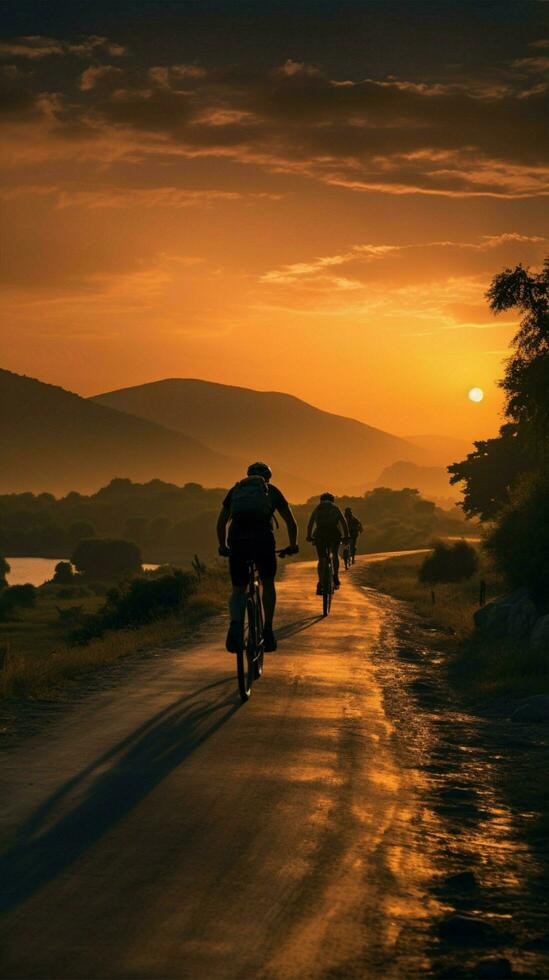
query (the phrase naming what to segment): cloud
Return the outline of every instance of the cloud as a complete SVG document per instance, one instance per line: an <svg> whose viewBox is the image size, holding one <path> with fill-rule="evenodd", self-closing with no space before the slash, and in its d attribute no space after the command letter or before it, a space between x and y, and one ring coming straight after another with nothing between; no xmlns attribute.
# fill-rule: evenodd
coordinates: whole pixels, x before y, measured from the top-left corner
<svg viewBox="0 0 549 980"><path fill-rule="evenodd" d="M352 264L356 267L410 252L427 254L436 251L439 262L441 251L483 253L512 244L547 245L548 239L538 236L530 236L514 232L491 235L483 235L477 242L463 242L447 240L405 244L358 244L339 254L320 257L308 262L293 263L265 273L260 277L260 282L269 285L289 285L320 282L322 286L327 282L326 270L334 267Z"/></svg>
<svg viewBox="0 0 549 980"><path fill-rule="evenodd" d="M224 158L280 175L294 176L357 193L420 194L456 198L480 196L515 199L549 194L549 132L546 125L549 97L545 84L533 82L531 64L545 58L520 58L507 70L503 82L427 83L398 78L334 79L318 67L289 59L275 68L261 70L238 66L208 69L194 64L157 65L144 69L134 66L91 65L79 75L80 100L66 97L53 119L52 152L64 136L73 146L85 143L89 155L109 141L116 142L122 155L127 147L128 159L159 152L173 156ZM83 47L108 52L112 43L98 36L73 44L43 37L29 49L47 51L56 45L80 55Z"/></svg>
<svg viewBox="0 0 549 980"><path fill-rule="evenodd" d="M122 69L111 65L102 65L98 66L90 66L81 73L79 86L81 91L90 91L98 86L98 85L107 81L115 84L118 79L123 75Z"/></svg>
<svg viewBox="0 0 549 980"><path fill-rule="evenodd" d="M73 42L69 42L42 35L29 35L15 38L9 41L0 41L0 56L38 60L55 55L74 54L81 57L89 57L100 50L114 57L122 56L128 50L123 46L104 37L93 35L83 37Z"/></svg>
<svg viewBox="0 0 549 980"><path fill-rule="evenodd" d="M250 193L212 189L202 190L191 190L168 186L136 188L108 185L90 190L82 190L52 185L16 185L0 189L0 198L9 201L31 197L54 198L56 209L63 209L74 207L79 207L91 210L102 209L134 208L141 209L165 208L174 209L207 206L213 202L225 201L229 202L261 199L277 200L281 196L264 192Z"/></svg>

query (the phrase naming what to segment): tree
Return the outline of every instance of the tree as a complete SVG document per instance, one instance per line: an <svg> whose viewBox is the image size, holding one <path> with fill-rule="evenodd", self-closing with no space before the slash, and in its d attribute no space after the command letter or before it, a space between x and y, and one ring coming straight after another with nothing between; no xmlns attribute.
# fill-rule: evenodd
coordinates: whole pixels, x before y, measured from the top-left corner
<svg viewBox="0 0 549 980"><path fill-rule="evenodd" d="M500 437L474 442L475 450L462 461L448 466L451 484L464 483L462 507L468 517L478 516L482 520L492 520L508 501L511 490L530 465L530 454L519 434L516 426L510 423L500 428Z"/></svg>
<svg viewBox="0 0 549 980"><path fill-rule="evenodd" d="M461 581L470 578L478 568L478 558L476 550L463 539L452 544L447 544L441 541L435 542L433 551L430 555L426 556L419 570L418 577L421 582L433 585L441 583L448 583Z"/></svg>
<svg viewBox="0 0 549 980"><path fill-rule="evenodd" d="M74 579L71 562L61 561L56 564L52 581L56 584L63 584L63 585L72 583Z"/></svg>
<svg viewBox="0 0 549 980"><path fill-rule="evenodd" d="M135 543L122 540L92 538L80 541L74 550L71 561L78 571L91 578L116 580L141 571L142 563L141 551Z"/></svg>
<svg viewBox="0 0 549 980"><path fill-rule="evenodd" d="M9 564L6 559L2 556L0 556L0 588L5 588L7 585L7 576L11 569Z"/></svg>
<svg viewBox="0 0 549 980"><path fill-rule="evenodd" d="M90 521L82 520L76 520L68 527L68 537L71 547L75 547L80 540L91 538L96 536L96 528Z"/></svg>
<svg viewBox="0 0 549 980"><path fill-rule="evenodd" d="M465 483L463 507L468 516L478 515L483 519L494 519L510 501L513 490L525 476L547 466L547 451L549 439L549 257L540 273L532 273L521 265L495 275L486 294L491 310L496 314L516 308L521 316L519 329L512 340L513 353L507 363L504 376L499 383L506 395L505 415L508 421L501 429L498 438L475 443L475 451L465 459L448 467L452 483Z"/></svg>
<svg viewBox="0 0 549 980"><path fill-rule="evenodd" d="M549 477L547 472L524 478L513 493L510 502L501 513L497 523L488 536L485 545L494 560L496 566L504 575L511 588L526 586L542 608L546 608L549 594Z"/></svg>

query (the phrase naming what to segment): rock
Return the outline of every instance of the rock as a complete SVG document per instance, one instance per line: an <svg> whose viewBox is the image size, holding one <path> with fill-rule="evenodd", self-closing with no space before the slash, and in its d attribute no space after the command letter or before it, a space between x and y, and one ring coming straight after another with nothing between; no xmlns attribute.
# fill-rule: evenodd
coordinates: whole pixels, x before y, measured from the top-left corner
<svg viewBox="0 0 549 980"><path fill-rule="evenodd" d="M447 889L458 892L470 892L476 890L478 886L478 882L474 873L470 871L464 871L447 877L444 882Z"/></svg>
<svg viewBox="0 0 549 980"><path fill-rule="evenodd" d="M482 980L506 980L513 976L512 967L510 961L505 957L494 957L485 959L478 962L473 968L473 976Z"/></svg>
<svg viewBox="0 0 549 980"><path fill-rule="evenodd" d="M537 649L545 649L549 650L549 613L537 619L530 634L530 642L531 646Z"/></svg>
<svg viewBox="0 0 549 980"><path fill-rule="evenodd" d="M549 723L549 695L534 695L528 699L515 709L511 716L512 722L529 723Z"/></svg>
<svg viewBox="0 0 549 980"><path fill-rule="evenodd" d="M509 615L509 606L505 601L499 600L494 600L476 611L473 617L475 626L478 631L484 635L496 638L502 638L507 635L507 630Z"/></svg>
<svg viewBox="0 0 549 980"><path fill-rule="evenodd" d="M538 609L528 595L522 597L510 605L507 628L508 635L515 639L523 639L529 636L538 618Z"/></svg>
<svg viewBox="0 0 549 980"><path fill-rule="evenodd" d="M439 934L441 939L449 944L463 946L478 946L492 943L496 937L496 929L486 920L475 916L450 913L439 924Z"/></svg>

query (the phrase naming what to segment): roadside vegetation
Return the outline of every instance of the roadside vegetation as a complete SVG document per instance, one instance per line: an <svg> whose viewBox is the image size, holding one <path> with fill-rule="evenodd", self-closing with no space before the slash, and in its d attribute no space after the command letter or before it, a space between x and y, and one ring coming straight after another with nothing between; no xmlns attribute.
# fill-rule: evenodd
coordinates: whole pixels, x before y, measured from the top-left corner
<svg viewBox="0 0 549 980"><path fill-rule="evenodd" d="M413 555L369 567L366 582L412 603L418 613L446 631L449 674L455 686L468 695L525 697L549 693L549 258L539 274L519 266L495 275L486 296L494 314L516 309L521 318L501 385L506 397L505 422L497 438L479 441L466 459L449 466L452 484L463 484L463 510L469 519L480 520L483 526L483 543L478 557L468 554L465 543L452 555L446 545L437 546L427 559ZM486 584L486 595L482 594L481 580Z"/></svg>
<svg viewBox="0 0 549 980"><path fill-rule="evenodd" d="M54 699L63 695L69 685L80 679L89 671L133 653L179 641L192 633L199 623L223 609L227 589L226 572L220 568L206 569L202 567L188 572L168 567L147 573L127 575L121 580L74 575L69 565L70 578L49 582L34 590L34 602L26 605L6 605L4 597L17 587L0 589L0 697Z"/></svg>
<svg viewBox="0 0 549 980"><path fill-rule="evenodd" d="M420 617L442 631L436 641L438 647L445 653L448 676L455 690L468 699L506 697L521 698L542 693L549 693L549 651L531 648L528 643L507 637L490 639L481 636L474 630L473 615L478 609L482 580L486 585L486 602L499 598L505 592L505 581L487 556L480 551L478 570L472 578L450 583L437 583L434 587L420 580L420 572L424 559L423 555L411 555L394 558L368 566L362 576L362 583L408 602Z"/></svg>

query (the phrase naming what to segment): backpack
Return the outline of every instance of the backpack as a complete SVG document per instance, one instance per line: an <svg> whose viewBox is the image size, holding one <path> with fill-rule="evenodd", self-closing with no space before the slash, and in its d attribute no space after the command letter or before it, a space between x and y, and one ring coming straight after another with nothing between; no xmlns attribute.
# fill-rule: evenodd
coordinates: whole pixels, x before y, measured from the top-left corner
<svg viewBox="0 0 549 980"><path fill-rule="evenodd" d="M270 521L273 516L273 508L269 494L268 486L262 476L254 475L243 479L235 484L232 490L230 501L230 516L232 520L236 519Z"/></svg>
<svg viewBox="0 0 549 980"><path fill-rule="evenodd" d="M316 510L316 524L318 529L326 530L336 528L339 520L339 510L333 503L326 501L319 504Z"/></svg>

